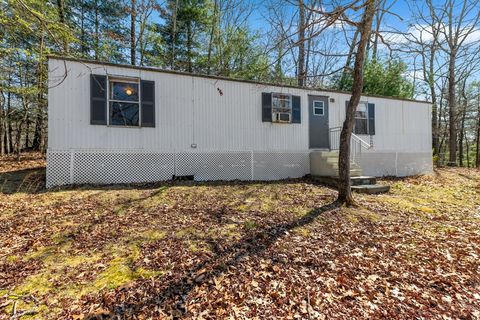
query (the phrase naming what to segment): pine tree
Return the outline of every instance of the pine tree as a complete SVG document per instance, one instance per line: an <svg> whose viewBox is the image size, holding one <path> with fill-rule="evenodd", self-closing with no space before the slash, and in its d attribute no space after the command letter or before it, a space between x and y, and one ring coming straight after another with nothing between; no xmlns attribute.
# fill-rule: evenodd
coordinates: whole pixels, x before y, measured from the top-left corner
<svg viewBox="0 0 480 320"><path fill-rule="evenodd" d="M164 43L163 55L167 64L171 69L180 70L191 72L196 71L196 62L203 53L200 49L200 40L203 33L207 31L208 27L208 14L211 3L207 0L168 0L166 5L161 11L161 16L165 23L158 26Z"/></svg>

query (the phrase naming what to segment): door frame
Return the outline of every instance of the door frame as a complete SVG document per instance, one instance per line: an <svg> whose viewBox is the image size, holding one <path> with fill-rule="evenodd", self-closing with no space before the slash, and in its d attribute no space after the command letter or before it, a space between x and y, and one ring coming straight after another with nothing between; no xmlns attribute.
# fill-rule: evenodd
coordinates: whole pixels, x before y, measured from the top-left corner
<svg viewBox="0 0 480 320"><path fill-rule="evenodd" d="M329 107L330 97L326 95L318 94L319 95L313 94L308 94L308 98L307 100L309 113L308 114L308 138L309 150L314 149L321 149L330 150L331 146L330 145L330 129L329 125L330 113ZM314 101L318 101L320 100L315 100L315 97L319 97L324 98L327 100L326 106L324 103L324 116L323 114L324 117L326 112L327 116L328 116L327 121L327 135L328 147L326 148L316 148L310 147L310 137L311 133L310 126L310 116L314 116L313 111L313 103ZM310 105L310 100L312 103L312 105ZM327 109L329 110L325 110L325 108Z"/></svg>

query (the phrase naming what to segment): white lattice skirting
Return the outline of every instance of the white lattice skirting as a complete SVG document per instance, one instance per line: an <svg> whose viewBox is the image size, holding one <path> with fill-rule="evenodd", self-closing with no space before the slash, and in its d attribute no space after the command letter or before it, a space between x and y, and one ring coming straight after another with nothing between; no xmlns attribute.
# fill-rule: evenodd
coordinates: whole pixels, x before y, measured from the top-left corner
<svg viewBox="0 0 480 320"><path fill-rule="evenodd" d="M47 150L47 187L71 184L103 184L153 182L172 179L173 176L194 176L195 180L201 181L214 180L275 180L302 177L310 172L309 157L309 152L262 152L250 151L208 152L149 152L136 150L132 151L88 150Z"/></svg>

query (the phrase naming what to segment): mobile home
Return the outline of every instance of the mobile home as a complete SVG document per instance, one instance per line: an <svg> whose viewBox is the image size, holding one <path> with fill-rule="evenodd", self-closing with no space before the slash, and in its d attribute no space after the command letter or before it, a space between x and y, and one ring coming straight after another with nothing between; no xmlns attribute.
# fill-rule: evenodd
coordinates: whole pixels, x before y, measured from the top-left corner
<svg viewBox="0 0 480 320"><path fill-rule="evenodd" d="M51 57L49 63L47 181L47 186L88 183L99 184L145 182L167 180L180 176L189 176L197 180L271 180L301 177L312 172L310 161L311 154L331 153L338 149L339 131L345 116L346 102L351 97L348 93L325 90L318 90L162 70L151 68ZM405 176L432 171L431 127L431 104L425 102L364 95L357 110L352 145L352 156L363 174L377 176Z"/></svg>

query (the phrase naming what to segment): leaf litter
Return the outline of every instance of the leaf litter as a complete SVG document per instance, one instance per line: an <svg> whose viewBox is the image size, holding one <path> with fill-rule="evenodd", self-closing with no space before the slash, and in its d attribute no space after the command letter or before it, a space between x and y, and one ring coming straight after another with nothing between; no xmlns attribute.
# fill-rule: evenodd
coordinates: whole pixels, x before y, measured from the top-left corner
<svg viewBox="0 0 480 320"><path fill-rule="evenodd" d="M24 184L0 195L0 319L18 318L73 319L125 318L146 319L343 319L384 318L407 319L479 319L480 313L480 171L457 169L437 169L432 175L380 181L392 185L391 193L379 196L355 195L359 206L353 209L334 205L336 191L304 179L265 183L223 182L208 183L172 182L158 184L119 186L80 186L49 190L38 184ZM22 167L18 164L10 169L2 167L10 176ZM28 159L26 167L37 161Z"/></svg>

